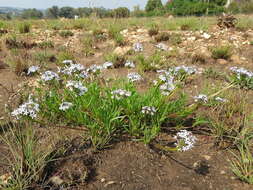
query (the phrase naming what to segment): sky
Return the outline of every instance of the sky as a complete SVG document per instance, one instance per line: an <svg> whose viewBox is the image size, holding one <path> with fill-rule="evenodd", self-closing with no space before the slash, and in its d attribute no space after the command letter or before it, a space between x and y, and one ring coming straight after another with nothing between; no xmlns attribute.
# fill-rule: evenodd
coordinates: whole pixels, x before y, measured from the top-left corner
<svg viewBox="0 0 253 190"><path fill-rule="evenodd" d="M100 7L102 6L106 8L114 8L122 6L127 7L131 9L136 5L140 5L141 8L143 8L148 0L0 0L0 7L4 7L9 6L7 7L27 8L33 8L44 9L54 6L52 5L56 5L60 7L64 6L79 7L89 7L91 6ZM168 0L163 0L161 1L165 2Z"/></svg>

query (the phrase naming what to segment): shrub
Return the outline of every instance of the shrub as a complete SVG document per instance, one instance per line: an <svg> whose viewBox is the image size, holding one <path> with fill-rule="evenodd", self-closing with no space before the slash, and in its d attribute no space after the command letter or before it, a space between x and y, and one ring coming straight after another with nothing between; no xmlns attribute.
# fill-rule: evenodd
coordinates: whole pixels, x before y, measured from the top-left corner
<svg viewBox="0 0 253 190"><path fill-rule="evenodd" d="M211 49L212 57L215 59L226 59L226 60L230 58L232 54L232 48L229 46L219 46L221 47L216 47Z"/></svg>
<svg viewBox="0 0 253 190"><path fill-rule="evenodd" d="M126 7L120 7L118 8L113 10L112 12L112 16L118 18L126 18L130 16L130 10Z"/></svg>

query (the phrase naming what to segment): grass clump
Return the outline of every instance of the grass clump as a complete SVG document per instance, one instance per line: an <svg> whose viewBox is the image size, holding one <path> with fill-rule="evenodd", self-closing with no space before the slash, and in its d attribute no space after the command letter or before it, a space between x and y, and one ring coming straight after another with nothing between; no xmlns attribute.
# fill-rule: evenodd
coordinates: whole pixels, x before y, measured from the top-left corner
<svg viewBox="0 0 253 190"><path fill-rule="evenodd" d="M39 48L43 49L54 48L54 43L51 41L44 41L38 44L38 46Z"/></svg>
<svg viewBox="0 0 253 190"><path fill-rule="evenodd" d="M86 36L82 39L83 51L86 57L94 55L94 47L93 49L94 45L94 40L92 35L88 35Z"/></svg>
<svg viewBox="0 0 253 190"><path fill-rule="evenodd" d="M159 31L159 29L157 25L152 25L150 29L148 31L149 36L152 36L150 37L158 35Z"/></svg>
<svg viewBox="0 0 253 190"><path fill-rule="evenodd" d="M31 24L29 23L21 23L18 27L19 31L21 34L25 33L29 33L31 30Z"/></svg>
<svg viewBox="0 0 253 190"><path fill-rule="evenodd" d="M155 37L155 39L157 42L168 41L170 38L170 34L166 32L163 32L159 34Z"/></svg>
<svg viewBox="0 0 253 190"><path fill-rule="evenodd" d="M223 59L227 60L231 57L232 53L232 49L231 46L219 46L221 47L216 47L211 49L212 57L215 59Z"/></svg>
<svg viewBox="0 0 253 190"><path fill-rule="evenodd" d="M65 31L61 31L59 34L61 37L66 38L73 36L74 36L74 33L72 31L68 30L63 30Z"/></svg>
<svg viewBox="0 0 253 190"><path fill-rule="evenodd" d="M162 57L161 53L157 52L156 53L147 58L143 55L141 54L136 56L135 61L137 65L138 70L142 72L155 71L155 70L163 65L164 65L164 61Z"/></svg>

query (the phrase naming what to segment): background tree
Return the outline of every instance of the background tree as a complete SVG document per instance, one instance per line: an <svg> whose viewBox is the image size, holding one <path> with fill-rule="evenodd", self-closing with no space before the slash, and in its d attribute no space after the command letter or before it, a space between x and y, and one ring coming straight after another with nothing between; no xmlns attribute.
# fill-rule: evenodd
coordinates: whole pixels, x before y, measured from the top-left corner
<svg viewBox="0 0 253 190"><path fill-rule="evenodd" d="M44 16L43 15L42 11L40 11L36 9L27 9L23 11L21 15L21 18L26 19L40 19Z"/></svg>
<svg viewBox="0 0 253 190"><path fill-rule="evenodd" d="M74 8L70 7L62 7L61 9L60 7L59 15L60 17L69 18L74 18L75 12Z"/></svg>
<svg viewBox="0 0 253 190"><path fill-rule="evenodd" d="M58 7L59 6L54 6L52 7L47 9L46 12L46 16L49 18L58 18L59 17L59 13L60 11Z"/></svg>
<svg viewBox="0 0 253 190"><path fill-rule="evenodd" d="M145 10L148 12L158 10L163 8L163 4L162 4L161 0L148 0L147 4L146 5Z"/></svg>

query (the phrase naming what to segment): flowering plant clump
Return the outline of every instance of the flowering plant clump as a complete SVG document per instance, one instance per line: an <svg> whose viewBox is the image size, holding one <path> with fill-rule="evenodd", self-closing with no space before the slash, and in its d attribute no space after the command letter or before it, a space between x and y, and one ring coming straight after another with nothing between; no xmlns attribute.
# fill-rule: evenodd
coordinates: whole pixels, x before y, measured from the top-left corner
<svg viewBox="0 0 253 190"><path fill-rule="evenodd" d="M46 71L43 75L42 73L41 79L46 82L48 81L55 80L53 79L58 80L60 79L58 74L52 71Z"/></svg>
<svg viewBox="0 0 253 190"><path fill-rule="evenodd" d="M64 103L60 104L59 110L64 111L65 111L72 107L74 105L72 103L68 102L62 102Z"/></svg>
<svg viewBox="0 0 253 190"><path fill-rule="evenodd" d="M135 68L135 64L131 61L126 61L125 66L126 67L131 68Z"/></svg>
<svg viewBox="0 0 253 190"><path fill-rule="evenodd" d="M39 72L37 71L41 68L38 66L33 66L29 67L29 68L27 72L27 75L31 75L37 72Z"/></svg>
<svg viewBox="0 0 253 190"><path fill-rule="evenodd" d="M21 105L15 110L10 114L17 119L20 119L20 117L25 116L32 117L30 118L35 119L37 116L38 111L39 113L39 104L35 103L32 99L31 96L29 96L28 101Z"/></svg>
<svg viewBox="0 0 253 190"><path fill-rule="evenodd" d="M155 107L145 106L143 108L142 106L142 111L140 111L144 114L148 115L152 115L153 116L157 111Z"/></svg>
<svg viewBox="0 0 253 190"><path fill-rule="evenodd" d="M140 76L138 73L129 73L127 76L127 77L130 82L134 82L142 80L141 74Z"/></svg>
<svg viewBox="0 0 253 190"><path fill-rule="evenodd" d="M66 87L70 89L72 91L77 90L79 92L79 96L81 96L87 92L89 90L84 86L83 85L80 81L67 81Z"/></svg>
<svg viewBox="0 0 253 190"><path fill-rule="evenodd" d="M189 150L193 148L195 143L196 143L197 138L190 132L186 130L182 130L178 132L174 138L178 141L177 142L176 144L180 152L181 151L185 151Z"/></svg>
<svg viewBox="0 0 253 190"><path fill-rule="evenodd" d="M139 43L134 43L133 46L133 50L136 52L142 52L144 49L142 44L138 42Z"/></svg>
<svg viewBox="0 0 253 190"><path fill-rule="evenodd" d="M174 90L176 87L176 85L174 83L174 78L171 74L171 73L168 72L163 70L161 70L157 72L162 73L164 73L159 75L159 79L160 83L157 83L159 82L155 80L154 83L155 85L159 84L160 85L159 89L160 88L162 94L166 96L170 94L170 92Z"/></svg>
<svg viewBox="0 0 253 190"><path fill-rule="evenodd" d="M102 68L106 69L111 68L113 67L113 63L111 62L105 62L102 67Z"/></svg>
<svg viewBox="0 0 253 190"><path fill-rule="evenodd" d="M115 99L119 100L123 98L130 97L131 96L131 92L129 91L127 91L122 89L119 89L115 90L111 92L113 100L114 99Z"/></svg>
<svg viewBox="0 0 253 190"><path fill-rule="evenodd" d="M189 75L195 74L197 71L198 70L194 67L184 66L185 65L181 66L178 66L174 68L173 67L170 71L175 75L177 75L181 73L179 72L184 72Z"/></svg>
<svg viewBox="0 0 253 190"><path fill-rule="evenodd" d="M228 100L220 97L215 97L214 99L215 101L224 103L228 102Z"/></svg>
<svg viewBox="0 0 253 190"><path fill-rule="evenodd" d="M72 75L74 73L78 73L84 70L85 70L84 66L80 64L71 64L69 65L68 65L63 68L59 68L59 72L67 75Z"/></svg>
<svg viewBox="0 0 253 190"><path fill-rule="evenodd" d="M168 50L168 46L167 45L163 43L160 43L154 46L157 47L159 49L164 50L162 51L167 51Z"/></svg>
<svg viewBox="0 0 253 190"><path fill-rule="evenodd" d="M250 71L246 69L241 67L242 68L235 67L231 67L230 69L233 73L237 74L237 78L239 79L243 76L244 76L248 78L252 78L253 76L253 72Z"/></svg>
<svg viewBox="0 0 253 190"><path fill-rule="evenodd" d="M250 71L246 69L241 67L242 68L235 67L231 67L230 70L235 74L232 78L233 82L236 84L241 85L239 86L243 87L250 89L253 89L253 72Z"/></svg>
<svg viewBox="0 0 253 190"><path fill-rule="evenodd" d="M205 103L209 102L208 101L208 99L207 95L203 94L200 94L197 96L192 97L194 98L195 102L201 101Z"/></svg>

